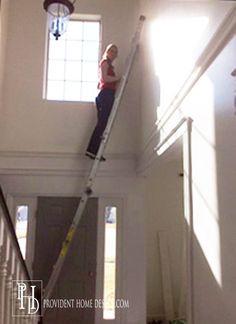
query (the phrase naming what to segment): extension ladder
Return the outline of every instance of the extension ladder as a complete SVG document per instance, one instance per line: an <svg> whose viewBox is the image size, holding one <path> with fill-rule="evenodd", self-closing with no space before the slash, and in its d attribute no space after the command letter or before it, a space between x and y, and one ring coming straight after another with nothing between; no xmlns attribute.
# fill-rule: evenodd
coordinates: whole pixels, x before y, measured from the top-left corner
<svg viewBox="0 0 236 324"><path fill-rule="evenodd" d="M54 287L59 276L60 272L65 260L69 248L82 215L86 206L87 201L89 197L92 193L92 186L94 182L100 161L102 156L118 109L131 69L132 65L139 42L141 32L145 16L140 15L138 26L132 41L132 45L130 53L128 57L127 64L126 72L122 77L118 88L116 92L115 98L111 112L109 117L108 122L103 134L99 149L89 174L84 191L80 200L79 205L73 220L66 237L63 243L59 256L53 268L53 270L46 287L42 298L48 299L50 298ZM43 315L45 311L43 308L42 313Z"/></svg>

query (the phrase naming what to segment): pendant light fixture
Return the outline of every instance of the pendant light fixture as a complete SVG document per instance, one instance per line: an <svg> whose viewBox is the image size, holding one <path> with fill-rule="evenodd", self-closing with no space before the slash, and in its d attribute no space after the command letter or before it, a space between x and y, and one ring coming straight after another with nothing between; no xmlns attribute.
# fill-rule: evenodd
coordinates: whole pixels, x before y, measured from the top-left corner
<svg viewBox="0 0 236 324"><path fill-rule="evenodd" d="M48 23L50 32L54 35L56 40L66 31L69 18L69 17L74 11L74 6L75 0L74 1L66 0L45 0L43 5L44 9L48 14Z"/></svg>

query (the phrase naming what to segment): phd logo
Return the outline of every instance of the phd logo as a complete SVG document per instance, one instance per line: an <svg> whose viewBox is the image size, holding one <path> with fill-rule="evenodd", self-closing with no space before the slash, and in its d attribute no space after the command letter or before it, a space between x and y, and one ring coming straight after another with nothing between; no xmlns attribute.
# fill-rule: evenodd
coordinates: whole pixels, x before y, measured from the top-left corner
<svg viewBox="0 0 236 324"><path fill-rule="evenodd" d="M15 298L13 298L13 304L15 300L15 306L14 304L12 308L13 310L13 316L27 316L27 315L31 316L35 315L36 316L41 315L39 314L41 297L42 286L42 282L37 280L29 281L23 280L19 280L21 281L14 281L13 284L13 293ZM37 297L36 294L36 290L37 292Z"/></svg>

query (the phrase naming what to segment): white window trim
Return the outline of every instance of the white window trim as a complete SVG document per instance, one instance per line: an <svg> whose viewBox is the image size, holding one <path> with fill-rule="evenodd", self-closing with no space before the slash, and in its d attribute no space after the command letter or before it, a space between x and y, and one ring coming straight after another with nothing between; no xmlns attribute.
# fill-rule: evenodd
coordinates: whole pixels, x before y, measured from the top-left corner
<svg viewBox="0 0 236 324"><path fill-rule="evenodd" d="M37 198L33 197L26 197L12 196L8 194L7 196L7 200L9 211L12 216L12 221L15 227L16 219L16 210L17 206L21 205L25 205L28 206L28 222L27 235L26 252L26 256L25 260L27 268L31 277L32 277L33 273L34 248L35 244L35 240L36 218Z"/></svg>
<svg viewBox="0 0 236 324"><path fill-rule="evenodd" d="M103 300L104 266L104 254L105 232L105 208L108 206L113 206L117 207L117 235L116 268L116 294L115 299L122 299L122 239L123 217L123 200L120 198L99 198L98 205L98 222L97 231L98 229L97 238L97 254L96 285L96 300ZM95 324L104 324L102 323L111 324L117 324L121 323L122 317L122 309L116 308L115 316L114 320L107 319L103 319L103 308L95 308Z"/></svg>
<svg viewBox="0 0 236 324"><path fill-rule="evenodd" d="M48 71L49 51L49 41L50 33L47 27L46 33L45 52L44 69L43 88L43 92L42 97L44 101L51 102L70 103L70 102L78 104L90 104L95 101L94 100L88 101L78 100L68 100L62 99L64 100L56 99L47 99L48 76ZM85 14L75 14L77 13L70 15L70 20L73 21L84 21L84 22L88 21L95 22L99 22L100 29L99 33L99 37L98 62L98 64L101 58L102 38L102 24L101 15Z"/></svg>

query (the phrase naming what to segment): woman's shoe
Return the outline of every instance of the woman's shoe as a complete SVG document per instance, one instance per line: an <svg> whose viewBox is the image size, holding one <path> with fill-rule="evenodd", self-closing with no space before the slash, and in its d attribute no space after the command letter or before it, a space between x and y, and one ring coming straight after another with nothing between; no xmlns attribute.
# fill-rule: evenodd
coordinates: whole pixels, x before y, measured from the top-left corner
<svg viewBox="0 0 236 324"><path fill-rule="evenodd" d="M90 159L95 160L96 156L96 155L92 153L87 151L85 155L89 157ZM100 161L104 162L105 161L107 160L102 156L100 159Z"/></svg>
<svg viewBox="0 0 236 324"><path fill-rule="evenodd" d="M94 160L96 157L96 155L92 153L87 151L85 155Z"/></svg>

